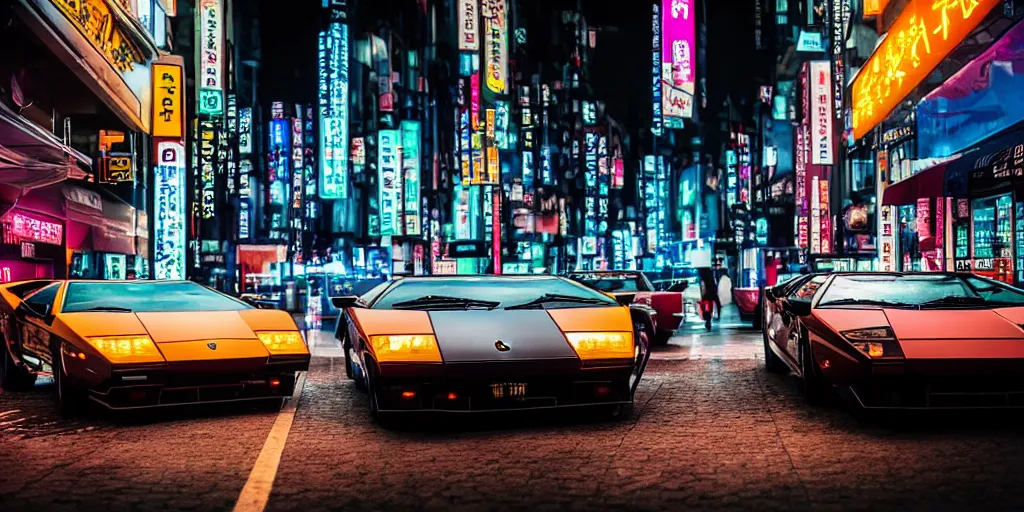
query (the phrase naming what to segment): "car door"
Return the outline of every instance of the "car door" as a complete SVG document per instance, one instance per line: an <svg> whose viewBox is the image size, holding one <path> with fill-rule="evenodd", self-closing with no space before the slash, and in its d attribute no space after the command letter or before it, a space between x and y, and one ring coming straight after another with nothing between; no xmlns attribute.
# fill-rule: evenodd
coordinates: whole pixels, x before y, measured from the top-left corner
<svg viewBox="0 0 1024 512"><path fill-rule="evenodd" d="M781 315L783 302L786 296L796 288L811 278L811 274L804 276L799 276L791 280L768 289L771 292L772 300L765 300L764 323L765 332L770 342L774 342L777 334L783 325Z"/></svg>
<svg viewBox="0 0 1024 512"><path fill-rule="evenodd" d="M810 302L821 286L827 280L828 276L824 274L812 276L791 289L787 295L779 300L779 308L778 315L779 321L774 343L788 359L791 363L796 364L799 360L798 346L799 338L799 318L791 313L787 307L787 303L798 301Z"/></svg>
<svg viewBox="0 0 1024 512"><path fill-rule="evenodd" d="M57 282L42 287L25 295L21 304L15 311L14 318L22 357L25 363L36 367L37 370L42 369L42 363L49 365L51 361L50 344L50 325L53 319L52 313L55 299L62 283Z"/></svg>

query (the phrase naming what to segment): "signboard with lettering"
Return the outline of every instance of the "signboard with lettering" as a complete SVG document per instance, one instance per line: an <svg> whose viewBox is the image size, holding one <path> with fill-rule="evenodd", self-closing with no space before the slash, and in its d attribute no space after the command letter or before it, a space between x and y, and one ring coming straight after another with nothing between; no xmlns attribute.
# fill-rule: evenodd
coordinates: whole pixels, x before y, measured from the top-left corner
<svg viewBox="0 0 1024 512"><path fill-rule="evenodd" d="M399 211L398 198L399 174L400 170L399 143L399 132L395 130L380 130L379 134L378 171L380 235L392 235L397 233L399 227L397 221Z"/></svg>
<svg viewBox="0 0 1024 512"><path fill-rule="evenodd" d="M489 254L488 248L484 242L478 241L456 241L448 243L448 258L486 258Z"/></svg>
<svg viewBox="0 0 1024 512"><path fill-rule="evenodd" d="M812 61L809 67L810 103L810 126L811 138L810 143L811 163L817 165L833 165L833 123L831 98L832 92L831 84L832 80L828 61Z"/></svg>
<svg viewBox="0 0 1024 512"><path fill-rule="evenodd" d="M890 28L887 36L877 48L860 71L852 86L851 99L853 110L852 124L855 138L860 139L885 119L894 108L932 72L935 68L985 17L996 6L1004 0L911 0Z"/></svg>
<svg viewBox="0 0 1024 512"><path fill-rule="evenodd" d="M459 50L466 51L479 51L478 7L478 4L481 0L460 0L459 5Z"/></svg>
<svg viewBox="0 0 1024 512"><path fill-rule="evenodd" d="M13 213L7 220L9 233L18 238L24 240L55 245L61 245L63 238L63 225L60 223L48 221L40 219L20 213Z"/></svg>
<svg viewBox="0 0 1024 512"><path fill-rule="evenodd" d="M124 31L117 20L122 19L115 16L106 0L52 0L52 2L65 16L103 56L112 67L120 73L133 71L135 64L143 64L147 61L141 50Z"/></svg>
<svg viewBox="0 0 1024 512"><path fill-rule="evenodd" d="M183 89L184 83L182 66L156 63L153 66L153 112L152 133L153 137L165 137L177 139L181 139L183 135Z"/></svg>
<svg viewBox="0 0 1024 512"><path fill-rule="evenodd" d="M107 183L111 183L130 182L134 180L133 165L132 155L128 153L111 153L106 156L102 157L100 164L101 170L101 181Z"/></svg>
<svg viewBox="0 0 1024 512"><path fill-rule="evenodd" d="M506 92L508 70L508 57L506 5L506 0L482 0L482 12L485 23L485 45L484 52L486 63L486 83L489 90L497 94L502 94Z"/></svg>
<svg viewBox="0 0 1024 512"><path fill-rule="evenodd" d="M683 118L693 118L693 102L695 86L696 14L692 0L662 0L661 80L663 85L662 96L663 105L662 113L668 125L673 120L679 126Z"/></svg>
<svg viewBox="0 0 1024 512"><path fill-rule="evenodd" d="M153 211L154 234L153 271L155 279L181 280L185 278L186 238L186 201L185 197L186 179L186 161L184 145L177 141L161 141L156 144L157 165L154 174L153 192L154 196Z"/></svg>
<svg viewBox="0 0 1024 512"><path fill-rule="evenodd" d="M197 45L199 52L198 71L196 81L199 87L199 112L205 114L219 114L223 112L223 55L223 25L222 0L200 0L197 11L198 23L196 32L199 39Z"/></svg>

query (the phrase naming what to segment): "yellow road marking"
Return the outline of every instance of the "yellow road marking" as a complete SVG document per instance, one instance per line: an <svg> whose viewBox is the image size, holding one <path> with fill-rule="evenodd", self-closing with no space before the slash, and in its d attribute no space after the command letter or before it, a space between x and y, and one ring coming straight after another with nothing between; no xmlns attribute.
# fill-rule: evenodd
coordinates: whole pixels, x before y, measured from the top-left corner
<svg viewBox="0 0 1024 512"><path fill-rule="evenodd" d="M234 512L263 512L267 505L283 452L295 415L298 401L306 380L306 372L300 375L291 398L279 414L234 507Z"/></svg>

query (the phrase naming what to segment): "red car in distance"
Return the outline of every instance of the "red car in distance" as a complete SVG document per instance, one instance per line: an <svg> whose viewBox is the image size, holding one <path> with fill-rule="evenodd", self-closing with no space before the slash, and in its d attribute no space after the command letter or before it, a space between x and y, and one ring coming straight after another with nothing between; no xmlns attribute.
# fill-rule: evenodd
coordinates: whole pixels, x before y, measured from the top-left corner
<svg viewBox="0 0 1024 512"><path fill-rule="evenodd" d="M679 286L679 291L657 291L645 275L638 271L582 271L568 273L566 277L613 296L630 294L634 295L634 304L642 304L656 311L655 331L652 343L660 345L666 344L679 327L683 319L684 303L682 291L686 286Z"/></svg>

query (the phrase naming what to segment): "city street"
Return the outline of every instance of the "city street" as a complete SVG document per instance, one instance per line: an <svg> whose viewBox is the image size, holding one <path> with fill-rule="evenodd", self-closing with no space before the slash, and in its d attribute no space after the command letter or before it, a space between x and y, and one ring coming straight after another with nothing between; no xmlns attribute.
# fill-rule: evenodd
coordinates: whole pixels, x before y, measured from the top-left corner
<svg viewBox="0 0 1024 512"><path fill-rule="evenodd" d="M45 384L28 393L0 393L0 455L7 469L0 471L0 510L229 510L239 504L238 510L329 510L615 509L677 510L681 507L727 509L961 509L982 504L1001 509L1024 500L1018 463L1024 456L1024 438L1012 419L996 417L972 424L952 418L912 423L895 429L882 424L863 424L839 407L811 408L804 404L793 381L764 372L758 332L734 328L727 315L725 326L704 334L690 325L654 356L639 391L633 416L625 422L557 415L502 416L446 421L422 421L386 431L368 417L367 400L345 377L342 360L326 344L330 336L317 336L314 361L297 404L286 406L282 412L243 407L170 410L144 416L97 413L73 422L58 418Z"/></svg>

